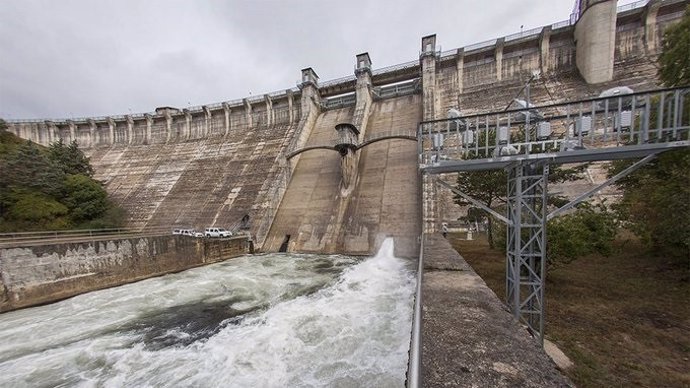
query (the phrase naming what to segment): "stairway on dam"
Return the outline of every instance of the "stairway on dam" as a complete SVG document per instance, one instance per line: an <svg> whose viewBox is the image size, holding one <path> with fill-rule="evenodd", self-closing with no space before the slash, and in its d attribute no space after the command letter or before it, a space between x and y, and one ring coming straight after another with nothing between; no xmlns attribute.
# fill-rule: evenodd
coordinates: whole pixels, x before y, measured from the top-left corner
<svg viewBox="0 0 690 388"><path fill-rule="evenodd" d="M340 155L334 151L324 150L309 151L301 154L289 185L264 246L265 251L277 251L287 236L291 236L288 250L300 252L318 252L360 254L371 254L376 250L385 237L395 237L396 255L411 257L418 254L417 236L421 233L418 220L421 215L421 201L417 168L417 143L407 140L385 140L370 145L361 149L356 183L354 188L347 198L342 197L340 191ZM408 95L373 102L367 124L367 136L407 130L414 131L421 117L421 95ZM323 112L319 117L307 144L323 144L335 138L335 124L352 120L353 107Z"/></svg>

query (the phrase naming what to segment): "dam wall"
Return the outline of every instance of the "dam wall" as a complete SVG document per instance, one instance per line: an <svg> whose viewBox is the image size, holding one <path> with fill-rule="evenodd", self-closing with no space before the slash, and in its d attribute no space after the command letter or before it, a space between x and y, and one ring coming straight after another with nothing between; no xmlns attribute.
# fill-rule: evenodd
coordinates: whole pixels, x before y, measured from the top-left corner
<svg viewBox="0 0 690 388"><path fill-rule="evenodd" d="M418 252L417 238L421 231L418 221L421 215L416 154L417 146L415 141L392 139L374 143L361 149L357 166L357 179L351 192L345 197L341 191L341 157L336 151L319 149L303 153L293 173L292 178L263 249L267 251L277 251L289 235L288 251L360 254L373 254L385 237L395 237L396 255L412 257ZM417 123L421 118L421 97L418 93L373 101L367 121L367 136L374 137L397 131L415 132ZM327 110L320 114L307 145L330 143L335 135L335 124L352 120L355 110L354 105L337 109Z"/></svg>
<svg viewBox="0 0 690 388"><path fill-rule="evenodd" d="M247 237L238 237L230 239L201 239L184 236L169 235L80 242L51 243L43 245L0 249L0 312L53 302L80 294L179 271L236 257L251 252Z"/></svg>
<svg viewBox="0 0 690 388"><path fill-rule="evenodd" d="M162 107L150 113L104 117L40 120L18 120L9 122L9 130L21 137L46 145L59 139L66 141L77 140L94 165L97 179L103 181L110 195L128 211L127 226L138 228L185 226L199 228L210 226L235 227L244 216L250 217L249 227L257 246L276 251L289 234L293 250L371 252L383 232L370 229L371 222L348 221L349 217L368 217L362 208L377 216L384 214L382 201L374 211L370 204L359 208L359 201L367 201L373 189L365 188L376 165L394 166L364 147L350 162L359 177L351 196L334 217L326 215L336 201L334 194L341 178L325 176L341 172L338 156L327 150L306 152L288 160L286 154L316 141L325 141L335 124L343 121L353 123L369 136L394 121L396 128L415 128L419 120L443 119L452 107L465 114L505 109L521 92L527 79L540 72L530 86L530 101L536 105L593 97L609 87L624 85L640 91L658 86L655 64L664 30L681 18L688 0L652 0L616 7L613 0L581 1L578 14L568 20L447 51L436 50L436 35L424 37L419 59L374 70L368 57L358 57L355 74L334 80L320 81L313 68L303 69L301 83L295 88L258 96L185 109ZM424 229L432 233L441 221L456 220L458 213L449 192L438 192L426 182L423 189ZM416 150L409 144L388 155L389 159L416 162ZM609 26L598 26L611 34L599 37L586 31L594 19ZM590 72L606 65L605 75L593 81ZM613 49L600 57L593 46ZM382 112L390 108L395 116L383 119ZM610 17L596 18L604 7ZM410 97L409 88L415 89L418 97ZM359 67L362 58L368 61L364 69ZM299 224L289 221L301 217L305 220ZM391 144L403 144L405 140L391 140ZM370 147L389 147L379 142ZM605 39L589 45L587 40Z"/></svg>

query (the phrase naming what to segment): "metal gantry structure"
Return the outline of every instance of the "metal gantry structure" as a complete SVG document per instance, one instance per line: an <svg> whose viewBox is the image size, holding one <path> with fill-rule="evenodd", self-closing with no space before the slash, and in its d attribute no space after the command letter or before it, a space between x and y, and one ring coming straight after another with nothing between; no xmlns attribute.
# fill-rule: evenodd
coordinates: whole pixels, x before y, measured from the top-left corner
<svg viewBox="0 0 690 388"><path fill-rule="evenodd" d="M507 224L506 246L506 301L514 316L522 321L537 340L543 344L545 267L547 250L546 225L548 220L567 211L597 192L644 165L661 152L690 146L690 86L619 95L535 107L527 103L516 109L454 117L447 119L421 122L417 130L419 166L423 174L435 176L436 186L446 188ZM577 197L558 209L551 209L547 206L549 167L555 165L640 158L640 160L596 187ZM507 172L507 199L506 213L502 214L464 193L442 179L443 173L503 169Z"/></svg>

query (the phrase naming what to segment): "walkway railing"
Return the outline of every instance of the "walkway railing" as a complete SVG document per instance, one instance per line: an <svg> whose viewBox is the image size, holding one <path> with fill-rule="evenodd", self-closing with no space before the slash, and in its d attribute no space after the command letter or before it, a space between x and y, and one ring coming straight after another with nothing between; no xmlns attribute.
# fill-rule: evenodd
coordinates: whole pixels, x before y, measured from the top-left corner
<svg viewBox="0 0 690 388"><path fill-rule="evenodd" d="M5 248L26 246L65 242L82 242L100 240L110 238L121 238L139 236L145 236L166 235L172 232L172 228L149 228L145 229L127 228L114 228L110 229L97 229L75 230L24 232L10 232L0 233L0 248Z"/></svg>
<svg viewBox="0 0 690 388"><path fill-rule="evenodd" d="M423 268L424 237L422 234L421 239L419 257L418 261L417 278L413 316L408 364L406 388L416 388L421 386L421 371L422 341L421 335L422 327L422 294Z"/></svg>
<svg viewBox="0 0 690 388"><path fill-rule="evenodd" d="M611 154L622 151L671 146L683 146L689 141L690 125L690 87L684 87L589 99L560 104L536 106L420 123L418 136L419 144L420 162L423 168L458 161L480 160L500 161L515 158L532 158L538 155L562 158L568 155L587 153Z"/></svg>

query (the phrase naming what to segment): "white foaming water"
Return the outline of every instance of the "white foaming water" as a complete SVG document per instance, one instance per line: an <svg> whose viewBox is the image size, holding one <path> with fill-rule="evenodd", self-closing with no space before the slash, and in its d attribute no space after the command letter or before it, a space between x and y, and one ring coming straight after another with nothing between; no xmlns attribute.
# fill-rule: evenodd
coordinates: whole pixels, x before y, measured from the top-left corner
<svg viewBox="0 0 690 388"><path fill-rule="evenodd" d="M0 386L157 386L282 387L288 386L371 387L403 386L405 380L415 278L407 262L393 257L393 240L387 239L376 256L363 261L343 256L285 255L246 256L218 264L75 297L62 302L0 315Z"/></svg>

